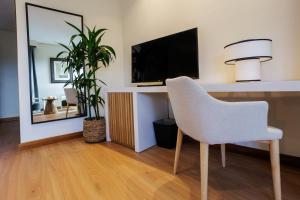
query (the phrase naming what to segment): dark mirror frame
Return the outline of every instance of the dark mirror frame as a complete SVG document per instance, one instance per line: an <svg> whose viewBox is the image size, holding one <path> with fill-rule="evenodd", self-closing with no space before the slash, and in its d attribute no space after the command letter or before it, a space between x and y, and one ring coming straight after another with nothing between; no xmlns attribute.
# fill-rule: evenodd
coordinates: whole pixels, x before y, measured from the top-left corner
<svg viewBox="0 0 300 200"><path fill-rule="evenodd" d="M73 13L60 10L42 6L26 2L25 4L26 12L26 19L27 37L28 55L28 59L29 77L29 82L30 94L30 98L31 124L37 124L51 122L55 121L66 120L70 119L79 118L87 116L87 112L85 108L84 113L78 116L65 118L51 120L36 122L33 121L33 115L32 102L33 104L32 97L32 82L30 62L31 62L30 53L30 44L29 25L29 18L28 7L31 6L43 9L66 14L76 16L81 18L81 29L83 32L83 16L78 14ZM83 92L86 93L86 90ZM86 109L86 105L85 103L85 107ZM85 73L85 69L84 72L82 73Z"/></svg>

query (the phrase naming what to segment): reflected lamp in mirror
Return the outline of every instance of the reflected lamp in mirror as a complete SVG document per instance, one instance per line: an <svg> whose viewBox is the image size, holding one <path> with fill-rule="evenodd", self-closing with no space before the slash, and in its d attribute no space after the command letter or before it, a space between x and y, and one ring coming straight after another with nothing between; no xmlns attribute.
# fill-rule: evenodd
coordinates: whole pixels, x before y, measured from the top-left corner
<svg viewBox="0 0 300 200"><path fill-rule="evenodd" d="M225 53L225 64L230 65L235 65L235 77L237 82L250 81L261 81L261 63L268 61L272 59L272 40L268 39L251 39L249 40L245 40L230 44L224 47Z"/></svg>
<svg viewBox="0 0 300 200"><path fill-rule="evenodd" d="M31 100L31 118L33 124L85 116L86 112L79 103L67 106L65 103L65 90L64 92L66 82L72 81L73 75L70 71L65 71L66 67L66 63L60 58L56 58L59 52L63 51L64 49L59 43L66 45L69 45L70 41L72 35L77 34L76 30L68 25L66 22L70 23L82 30L83 28L83 16L76 14L45 7L28 3L26 3L26 10L28 45L29 71L30 77L29 76Z"/></svg>

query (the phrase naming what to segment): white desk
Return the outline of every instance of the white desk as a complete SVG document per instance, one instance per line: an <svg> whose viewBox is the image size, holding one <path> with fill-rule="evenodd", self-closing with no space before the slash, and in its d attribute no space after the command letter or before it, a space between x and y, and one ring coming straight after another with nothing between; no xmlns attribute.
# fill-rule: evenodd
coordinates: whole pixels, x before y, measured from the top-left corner
<svg viewBox="0 0 300 200"><path fill-rule="evenodd" d="M261 81L259 82L252 82L230 83L217 83L219 84L198 83L201 85L209 92L299 92L300 90L300 81L281 81L267 82ZM167 92L166 86L157 86L153 87L123 87L107 88L106 92L133 92L152 93Z"/></svg>
<svg viewBox="0 0 300 200"><path fill-rule="evenodd" d="M132 93L133 121L134 147L136 152L140 152L156 144L154 132L152 123L157 120L164 118L167 118L169 112L168 107L167 90L165 86L161 86L157 87L129 87L107 88L105 93L106 103L110 93ZM209 92L300 92L300 81L278 81L276 82L251 82L239 83L217 84L205 84L199 83ZM105 103L106 125L106 135L107 141L111 141L109 127L109 104Z"/></svg>

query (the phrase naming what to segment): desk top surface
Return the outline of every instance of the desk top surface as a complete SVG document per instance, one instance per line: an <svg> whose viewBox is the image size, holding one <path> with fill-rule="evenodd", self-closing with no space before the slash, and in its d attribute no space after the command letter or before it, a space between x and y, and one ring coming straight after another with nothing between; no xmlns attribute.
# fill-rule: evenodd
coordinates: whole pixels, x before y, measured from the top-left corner
<svg viewBox="0 0 300 200"><path fill-rule="evenodd" d="M202 86L209 92L300 92L300 81L274 81L270 82L266 81L261 81L257 82L253 82L233 83L219 83L215 84L207 83L198 83ZM106 88L107 93L108 92L126 92L147 93L163 93L167 92L167 90L166 86L152 86L150 87L110 87Z"/></svg>

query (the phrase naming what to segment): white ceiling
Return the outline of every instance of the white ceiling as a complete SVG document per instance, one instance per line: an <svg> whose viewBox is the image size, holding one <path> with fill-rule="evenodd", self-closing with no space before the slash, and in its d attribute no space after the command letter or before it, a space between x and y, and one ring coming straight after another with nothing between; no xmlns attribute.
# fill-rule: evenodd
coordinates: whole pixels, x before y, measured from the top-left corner
<svg viewBox="0 0 300 200"><path fill-rule="evenodd" d="M9 31L15 31L16 29L15 9L15 1L13 0L0 0L0 30Z"/></svg>

